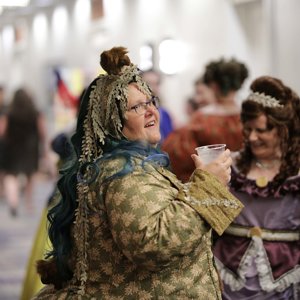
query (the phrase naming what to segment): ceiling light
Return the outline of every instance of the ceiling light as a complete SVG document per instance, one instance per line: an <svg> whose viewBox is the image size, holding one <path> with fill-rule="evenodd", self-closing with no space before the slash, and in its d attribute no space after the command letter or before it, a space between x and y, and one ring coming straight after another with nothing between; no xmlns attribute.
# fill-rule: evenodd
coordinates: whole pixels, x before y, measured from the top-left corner
<svg viewBox="0 0 300 300"><path fill-rule="evenodd" d="M159 67L162 72L169 75L175 74L181 71L185 68L186 64L187 51L186 47L181 41L172 39L164 39L159 45Z"/></svg>
<svg viewBox="0 0 300 300"><path fill-rule="evenodd" d="M27 6L29 4L30 0L0 0L0 6L7 6L11 7L22 6Z"/></svg>
<svg viewBox="0 0 300 300"><path fill-rule="evenodd" d="M153 49L152 45L148 44L144 44L146 45L141 46L140 51L140 59L139 68L143 71L145 71L153 68Z"/></svg>

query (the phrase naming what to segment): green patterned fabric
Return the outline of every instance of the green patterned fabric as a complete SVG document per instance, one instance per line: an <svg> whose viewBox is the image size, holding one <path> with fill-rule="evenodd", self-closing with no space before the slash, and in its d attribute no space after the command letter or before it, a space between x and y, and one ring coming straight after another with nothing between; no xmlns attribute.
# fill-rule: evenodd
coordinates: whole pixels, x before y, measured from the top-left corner
<svg viewBox="0 0 300 300"><path fill-rule="evenodd" d="M202 170L196 170L187 184L182 184L173 173L164 168L148 163L142 168L142 158L134 158L135 167L133 172L121 178L102 183L104 179L122 169L125 160L120 158L100 163L102 172L94 183L89 187L88 216L88 256L87 277L84 296L77 295L80 278L75 276L62 290L57 291L51 286L46 286L35 299L171 299L201 299L210 300L221 299L220 286L211 249L211 233L214 228L220 235L240 211L243 205L215 178ZM78 241L74 239L75 249ZM72 257L69 263L72 267Z"/></svg>

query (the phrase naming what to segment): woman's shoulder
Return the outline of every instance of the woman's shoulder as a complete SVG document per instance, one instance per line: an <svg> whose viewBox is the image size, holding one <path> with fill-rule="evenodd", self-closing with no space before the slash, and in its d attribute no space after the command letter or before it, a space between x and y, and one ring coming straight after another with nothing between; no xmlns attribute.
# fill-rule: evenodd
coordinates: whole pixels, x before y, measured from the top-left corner
<svg viewBox="0 0 300 300"><path fill-rule="evenodd" d="M217 126L224 126L224 131L227 127L228 129L228 124L235 125L237 124L240 125L240 116L237 114L227 114L229 115L221 114L211 114L205 113L201 111L196 111L193 115L190 121L190 124L193 125L197 124L210 129L214 128Z"/></svg>
<svg viewBox="0 0 300 300"><path fill-rule="evenodd" d="M226 107L224 105L216 104L210 104L212 105L208 105L201 109L202 114L209 116L221 117L238 116L240 115L240 108L236 106Z"/></svg>
<svg viewBox="0 0 300 300"><path fill-rule="evenodd" d="M125 163L126 163L125 158L121 157L113 157L115 158L102 159L104 158L99 159L96 163L98 169L99 167L99 174L98 179L102 180L103 179L108 178L121 171L124 167Z"/></svg>
<svg viewBox="0 0 300 300"><path fill-rule="evenodd" d="M100 174L99 179L106 179L111 177L117 174L124 176L131 173L135 170L138 170L142 165L142 161L143 161L142 157L135 156L130 158L123 156L113 156L115 157L102 158L97 161L96 164L100 172L98 173ZM122 176L117 176L117 177L121 177Z"/></svg>

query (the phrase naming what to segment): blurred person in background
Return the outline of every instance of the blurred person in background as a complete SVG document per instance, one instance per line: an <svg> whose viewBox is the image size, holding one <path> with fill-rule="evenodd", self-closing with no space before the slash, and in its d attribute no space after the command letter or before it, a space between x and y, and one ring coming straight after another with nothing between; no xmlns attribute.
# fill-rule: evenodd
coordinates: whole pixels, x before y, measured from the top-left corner
<svg viewBox="0 0 300 300"><path fill-rule="evenodd" d="M170 157L173 172L184 182L188 180L193 171L193 161L191 158L191 154L195 153L195 148L200 146L212 144L226 144L229 149L233 151L239 150L242 146L242 133L239 113L240 109L236 102L236 95L248 75L248 70L244 64L234 59L228 60L221 59L221 60L210 62L206 67L203 77L203 81L213 92L215 96L211 103L194 113L188 124L172 132L164 142L161 148L168 153Z"/></svg>
<svg viewBox="0 0 300 300"><path fill-rule="evenodd" d="M0 199L1 197L1 200L4 195L4 186L3 179L4 181L3 163L4 159L3 146L3 138L5 118L4 118L6 113L5 98L5 90L4 86L0 85Z"/></svg>
<svg viewBox="0 0 300 300"><path fill-rule="evenodd" d="M188 97L186 101L186 103L185 110L188 117L189 119L194 113L194 112L198 110L199 109L199 105L198 103L193 96L192 97Z"/></svg>
<svg viewBox="0 0 300 300"><path fill-rule="evenodd" d="M66 168L57 185L61 195L59 203L49 211L48 218L50 222L49 235L53 248L47 259L38 262L38 270L42 280L47 286L40 291L34 299L181 299L187 298L212 300L221 299L221 295L218 276L213 261L211 246L211 236L213 228L221 235L242 208L241 203L229 193L226 185L230 178L230 150L225 151L217 160L203 168L199 158L195 155L195 172L188 185L184 185L168 169L168 156L157 148L160 138L158 103L153 93L141 77L138 69L130 60L124 47L116 47L101 54L100 64L107 73L96 77L88 88L82 100L79 113L76 131L71 140L76 154L74 161Z"/></svg>
<svg viewBox="0 0 300 300"><path fill-rule="evenodd" d="M146 71L142 72L142 77L144 81L148 84L154 95L158 97L160 101L159 111L160 115L160 123L161 143L166 139L169 134L173 131L174 125L171 117L167 110L162 106L161 105L160 89L161 83L161 74L157 71L153 69L151 69Z"/></svg>
<svg viewBox="0 0 300 300"><path fill-rule="evenodd" d="M52 208L59 200L60 195L56 183L54 188L42 213L39 225L37 230L35 236L27 266L26 273L24 279L20 300L26 300L30 299L44 286L41 281L39 276L36 271L36 261L42 259L47 252L51 251L50 246L47 229L49 225L47 218L48 210ZM51 142L51 149L58 155L57 170L58 172L65 167L75 154L71 142L71 136L75 133L76 127L76 122L71 122L64 131L61 132L56 135ZM73 103L76 109L76 116L77 116L82 98L86 90L85 88Z"/></svg>
<svg viewBox="0 0 300 300"><path fill-rule="evenodd" d="M195 81L194 86L194 92L193 96L188 98L186 102L186 112L189 118L190 119L194 113L195 112L202 109L203 108L208 105L215 103L216 99L215 95L212 89L208 87L208 85L204 83L202 76Z"/></svg>
<svg viewBox="0 0 300 300"><path fill-rule="evenodd" d="M234 161L230 189L233 194L242 201L245 207L241 213L227 229L223 235L217 239L214 250L220 274L224 284L223 299L230 300L248 300L252 299L267 300L275 299L295 300L300 299L300 153L300 97L280 80L269 76L263 76L254 80L250 87L252 91L246 100L242 103L241 120L243 125L244 147L237 155Z"/></svg>
<svg viewBox="0 0 300 300"><path fill-rule="evenodd" d="M24 88L20 88L14 93L13 98L8 108L7 114L3 121L3 137L4 147L3 151L4 155L3 168L5 173L4 184L5 194L10 210L12 216L16 217L20 198L21 183L19 175L25 175L25 186L24 191L25 205L28 211L32 211L33 207L32 198L34 175L38 169L39 160L41 156L45 160L47 159L46 126L43 115L38 111L30 94Z"/></svg>
<svg viewBox="0 0 300 300"><path fill-rule="evenodd" d="M204 80L202 76L195 81L194 86L195 93L194 98L196 102L197 104L198 102L198 108L201 109L207 106L208 105L212 105L216 103L217 102L215 93L214 92L212 88L206 83L205 84Z"/></svg>

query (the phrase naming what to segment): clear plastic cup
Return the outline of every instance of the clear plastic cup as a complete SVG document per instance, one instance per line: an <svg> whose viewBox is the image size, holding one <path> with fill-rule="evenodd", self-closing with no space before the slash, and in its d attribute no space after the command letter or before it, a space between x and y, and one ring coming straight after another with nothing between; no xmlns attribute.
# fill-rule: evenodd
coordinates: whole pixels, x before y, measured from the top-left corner
<svg viewBox="0 0 300 300"><path fill-rule="evenodd" d="M221 153L225 151L226 145L227 144L214 144L210 145L207 145L195 148L195 149L201 160L204 164L208 164L217 158Z"/></svg>

